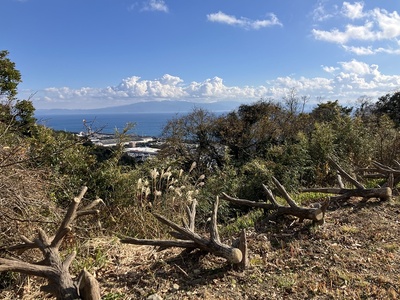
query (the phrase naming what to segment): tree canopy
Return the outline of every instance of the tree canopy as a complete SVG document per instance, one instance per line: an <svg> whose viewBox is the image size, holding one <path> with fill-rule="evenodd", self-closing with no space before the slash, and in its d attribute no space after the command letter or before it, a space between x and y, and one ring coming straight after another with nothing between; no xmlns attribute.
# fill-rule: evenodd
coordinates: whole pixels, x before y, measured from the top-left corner
<svg viewBox="0 0 400 300"><path fill-rule="evenodd" d="M13 100L17 94L17 90L18 84L22 82L21 77L20 71L15 68L15 63L8 58L9 52L3 49L0 53L0 100L5 100L1 98L5 98L7 100Z"/></svg>
<svg viewBox="0 0 400 300"><path fill-rule="evenodd" d="M387 94L379 98L376 104L376 108L375 109L377 114L381 115L385 114L391 118L395 123L398 128L400 125L400 91L391 94Z"/></svg>

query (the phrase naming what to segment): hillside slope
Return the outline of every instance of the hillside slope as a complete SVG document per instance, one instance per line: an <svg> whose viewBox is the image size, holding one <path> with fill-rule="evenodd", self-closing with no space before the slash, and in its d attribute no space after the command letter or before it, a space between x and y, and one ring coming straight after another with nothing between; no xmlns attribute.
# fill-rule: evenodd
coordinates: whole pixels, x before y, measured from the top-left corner
<svg viewBox="0 0 400 300"><path fill-rule="evenodd" d="M170 249L160 252L149 246L138 246L119 243L116 238L105 236L99 237L82 246L80 255L93 256L93 263L89 266L96 274L101 286L104 299L145 299L151 295L156 299L398 299L400 295L400 203L397 198L391 202L362 202L358 199L353 199L350 203L328 211L325 224L314 228L308 223L299 223L287 218L267 222L261 218L254 227L247 230L250 261L250 267L243 272L235 271L223 260L211 255L189 254L182 254L180 249ZM23 299L39 299L45 296L38 291L38 279L25 280L19 287L14 289L10 287L0 292L0 299L13 299L17 296Z"/></svg>

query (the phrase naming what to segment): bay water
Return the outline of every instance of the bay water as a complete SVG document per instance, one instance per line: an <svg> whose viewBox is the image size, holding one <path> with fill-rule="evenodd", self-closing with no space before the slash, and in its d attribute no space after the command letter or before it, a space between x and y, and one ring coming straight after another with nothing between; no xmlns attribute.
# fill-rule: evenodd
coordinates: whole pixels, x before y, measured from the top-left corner
<svg viewBox="0 0 400 300"><path fill-rule="evenodd" d="M84 126L84 122L91 127L91 129L95 131L101 129L101 133L111 134L117 131L122 132L127 123L133 123L136 125L128 133L143 136L160 137L163 129L169 120L183 115L184 114L172 113L127 113L99 114L84 113L74 114L39 114L41 113L35 115L38 124L57 130L77 133L82 132L87 132L87 128Z"/></svg>

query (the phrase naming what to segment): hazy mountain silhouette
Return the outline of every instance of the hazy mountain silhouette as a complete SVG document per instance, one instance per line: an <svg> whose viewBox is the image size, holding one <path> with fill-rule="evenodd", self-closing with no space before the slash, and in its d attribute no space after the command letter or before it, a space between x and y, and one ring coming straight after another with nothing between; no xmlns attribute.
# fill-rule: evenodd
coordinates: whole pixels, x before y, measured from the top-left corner
<svg viewBox="0 0 400 300"><path fill-rule="evenodd" d="M41 115L46 114L78 114L82 113L101 114L131 113L171 113L175 112L180 113L190 112L197 108L205 109L212 112L225 112L232 111L239 107L241 103L232 101L217 102L211 103L202 103L179 101L169 101L156 101L142 102L128 105L94 109L37 109L36 113Z"/></svg>

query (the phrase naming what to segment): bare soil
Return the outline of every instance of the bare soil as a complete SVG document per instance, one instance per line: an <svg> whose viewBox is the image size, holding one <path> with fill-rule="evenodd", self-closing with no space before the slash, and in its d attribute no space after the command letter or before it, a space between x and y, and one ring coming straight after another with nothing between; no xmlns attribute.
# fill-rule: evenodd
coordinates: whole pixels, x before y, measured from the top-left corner
<svg viewBox="0 0 400 300"><path fill-rule="evenodd" d="M398 199L388 202L369 201L364 203L358 199L353 199L349 202L332 208L327 212L324 224L316 227L306 222L300 223L293 219L285 217L273 220L260 219L255 227L247 229L250 267L244 271L237 271L223 259L211 255L198 252L190 253L174 248L158 252L153 247L121 244L113 237L101 237L92 241L92 245L85 245L88 254L96 257L98 267L93 267L89 270L96 274L101 286L103 299L299 299L400 299L400 203ZM3 288L0 292L0 299L45 299L45 295L39 292L40 279L23 277L17 286Z"/></svg>

